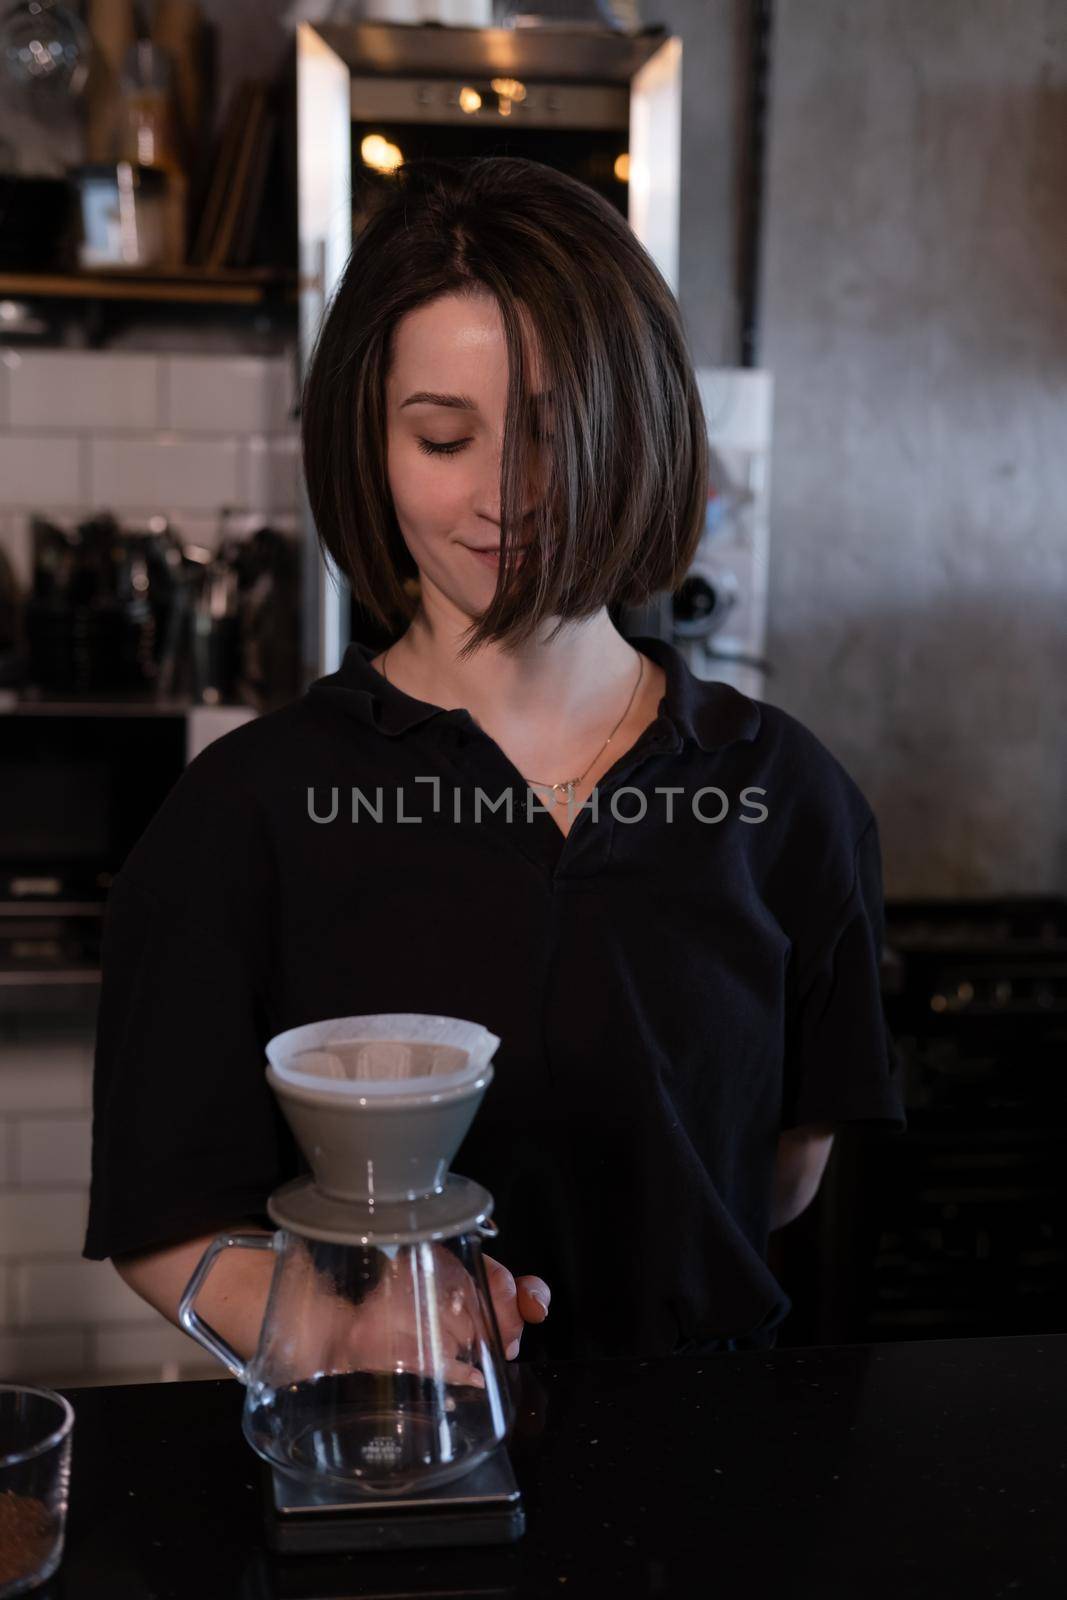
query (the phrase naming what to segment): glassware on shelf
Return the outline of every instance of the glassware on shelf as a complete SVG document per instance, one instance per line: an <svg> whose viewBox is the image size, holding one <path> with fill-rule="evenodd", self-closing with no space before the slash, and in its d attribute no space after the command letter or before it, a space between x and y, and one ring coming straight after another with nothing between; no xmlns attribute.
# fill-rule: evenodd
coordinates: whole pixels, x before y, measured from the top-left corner
<svg viewBox="0 0 1067 1600"><path fill-rule="evenodd" d="M158 260L163 266L180 267L186 259L188 176L176 109L173 65L170 54L148 39L140 39L127 50L120 79L120 96L115 137L115 160L134 169L161 173L164 185L161 226L162 232Z"/></svg>
<svg viewBox="0 0 1067 1600"><path fill-rule="evenodd" d="M74 10L56 0L22 0L7 8L0 22L0 58L9 79L25 91L63 95L79 95L88 78L92 47L90 35Z"/></svg>

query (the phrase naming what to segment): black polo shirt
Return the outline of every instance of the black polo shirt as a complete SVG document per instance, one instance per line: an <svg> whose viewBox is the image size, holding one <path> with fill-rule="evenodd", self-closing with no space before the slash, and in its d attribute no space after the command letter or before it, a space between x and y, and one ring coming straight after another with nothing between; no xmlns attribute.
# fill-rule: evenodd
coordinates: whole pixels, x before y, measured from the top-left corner
<svg viewBox="0 0 1067 1600"><path fill-rule="evenodd" d="M899 1074L878 991L883 909L877 821L857 785L816 736L783 710L695 676L674 645L643 636L630 641L666 671L658 716L610 769L566 837L502 751L465 710L446 710L412 698L371 668L372 647L350 644L340 667L289 704L225 734L192 761L127 859L108 896L95 1066L92 1187L84 1254L92 1260L178 1241L264 1212L269 1193L306 1168L265 1079L264 1045L278 1031L351 1013L418 1011L473 1019L499 1035L494 1078L451 1168L492 1191L500 1234L490 1251L514 1272L540 1274L554 1292L549 1319L524 1331L524 1358L653 1357L696 1346L769 1345L791 1302L765 1263L776 1144L782 1129L805 1123L879 1122L905 1128Z"/></svg>

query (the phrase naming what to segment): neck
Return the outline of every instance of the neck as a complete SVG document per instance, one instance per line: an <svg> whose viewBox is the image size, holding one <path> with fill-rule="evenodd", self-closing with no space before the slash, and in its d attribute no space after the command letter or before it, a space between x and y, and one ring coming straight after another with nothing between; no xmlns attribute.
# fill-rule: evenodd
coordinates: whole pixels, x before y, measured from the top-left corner
<svg viewBox="0 0 1067 1600"><path fill-rule="evenodd" d="M483 725L497 728L520 723L529 730L557 728L564 722L572 733L587 723L596 730L622 712L642 665L634 648L621 637L605 609L594 616L565 626L550 643L537 638L512 651L488 644L467 660L458 659L458 639L420 612L405 633L387 652L386 669L389 679L414 696L446 709L465 708Z"/></svg>

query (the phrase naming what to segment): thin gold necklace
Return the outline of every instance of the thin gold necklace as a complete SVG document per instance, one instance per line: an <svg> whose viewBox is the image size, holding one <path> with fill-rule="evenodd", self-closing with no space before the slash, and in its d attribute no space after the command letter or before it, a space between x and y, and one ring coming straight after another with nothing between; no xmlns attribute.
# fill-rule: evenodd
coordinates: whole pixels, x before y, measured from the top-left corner
<svg viewBox="0 0 1067 1600"><path fill-rule="evenodd" d="M554 784L542 783L528 778L524 780L532 787L552 791L554 805L561 794L569 806L571 802L575 789L579 787L588 772L610 742L628 714L643 678L644 655L639 651L639 669L638 678L624 712L585 770L577 777ZM382 657L382 673L388 683L392 681L388 679L385 663L389 650Z"/></svg>

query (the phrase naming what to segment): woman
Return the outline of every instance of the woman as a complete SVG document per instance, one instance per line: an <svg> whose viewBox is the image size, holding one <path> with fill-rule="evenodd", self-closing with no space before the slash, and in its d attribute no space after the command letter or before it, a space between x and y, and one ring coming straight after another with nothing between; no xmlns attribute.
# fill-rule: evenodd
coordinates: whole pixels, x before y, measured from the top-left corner
<svg viewBox="0 0 1067 1600"><path fill-rule="evenodd" d="M678 588L700 540L707 495L706 427L673 296L623 218L581 183L535 163L499 158L408 165L360 237L322 329L302 400L303 447L310 502L324 551L393 643L382 651L358 642L298 700L218 739L191 764L124 865L109 902L96 1068L93 1183L86 1256L113 1257L127 1281L170 1316L208 1237L245 1217L263 1222L266 1196L303 1167L263 1076L263 1044L278 1031L321 1018L364 1012L429 1011L477 1020L500 1036L493 1080L452 1168L488 1186L497 1204L493 1295L509 1356L545 1357L641 1356L772 1344L790 1301L764 1263L768 1234L811 1200L838 1122L905 1122L877 984L883 913L877 822L855 783L815 736L783 711L692 675L679 651L658 638L622 638L608 610ZM250 1253L203 1311L238 1347L255 1348L266 1258Z"/></svg>

